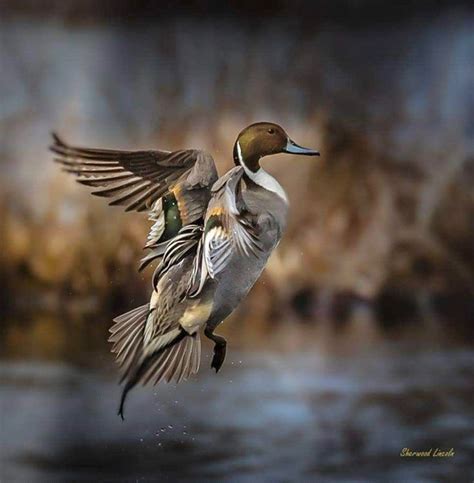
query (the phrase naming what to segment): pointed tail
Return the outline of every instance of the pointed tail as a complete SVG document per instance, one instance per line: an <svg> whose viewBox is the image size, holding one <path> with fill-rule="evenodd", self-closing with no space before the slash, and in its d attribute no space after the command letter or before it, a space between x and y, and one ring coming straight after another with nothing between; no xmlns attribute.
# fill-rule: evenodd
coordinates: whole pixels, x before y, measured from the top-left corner
<svg viewBox="0 0 474 483"><path fill-rule="evenodd" d="M148 372L152 366L153 361L168 349L171 348L183 340L188 335L184 330L180 329L172 337L168 338L167 342L155 351L146 357L140 362L138 364L126 383L123 389L119 407L118 414L124 421L124 405L128 393Z"/></svg>
<svg viewBox="0 0 474 483"><path fill-rule="evenodd" d="M128 392L136 385L140 383L144 385L150 382L156 384L162 380L179 382L197 372L199 368L201 347L199 334L190 335L179 326L163 334L158 335L147 344L148 350L144 350L144 334L147 317L153 317L154 313L149 310L149 305L147 304L114 319L115 323L110 330L112 334L109 340L114 343L112 351L116 353L116 358L123 371L122 380L126 380L122 395L118 414L123 418L124 405Z"/></svg>

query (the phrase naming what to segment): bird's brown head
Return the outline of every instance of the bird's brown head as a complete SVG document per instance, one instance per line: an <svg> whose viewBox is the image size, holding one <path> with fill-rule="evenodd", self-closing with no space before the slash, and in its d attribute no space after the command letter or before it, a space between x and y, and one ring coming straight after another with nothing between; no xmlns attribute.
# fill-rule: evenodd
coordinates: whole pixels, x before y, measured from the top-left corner
<svg viewBox="0 0 474 483"><path fill-rule="evenodd" d="M268 122L260 122L251 125L242 130L238 136L234 148L234 160L236 164L245 164L246 167L255 172L259 169L259 159L265 156L281 153L286 153L311 156L319 156L319 152L314 150L302 147L293 142L281 126Z"/></svg>

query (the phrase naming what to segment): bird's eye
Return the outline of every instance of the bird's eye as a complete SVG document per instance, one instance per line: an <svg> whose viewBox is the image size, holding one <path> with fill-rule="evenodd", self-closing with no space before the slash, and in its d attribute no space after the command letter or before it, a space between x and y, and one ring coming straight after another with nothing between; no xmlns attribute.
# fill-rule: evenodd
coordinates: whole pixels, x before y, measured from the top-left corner
<svg viewBox="0 0 474 483"><path fill-rule="evenodd" d="M272 128L269 128L268 131L269 134L274 134L275 132L276 131Z"/></svg>

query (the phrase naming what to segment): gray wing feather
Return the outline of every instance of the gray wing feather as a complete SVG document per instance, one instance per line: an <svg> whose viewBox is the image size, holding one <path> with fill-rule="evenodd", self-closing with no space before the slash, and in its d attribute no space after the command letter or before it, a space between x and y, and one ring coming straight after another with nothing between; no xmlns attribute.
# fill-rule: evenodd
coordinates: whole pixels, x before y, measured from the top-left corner
<svg viewBox="0 0 474 483"><path fill-rule="evenodd" d="M177 184L181 184L179 191L185 195L181 203L187 205L190 219L203 215L209 198L209 190L217 178L217 172L212 156L204 151L192 149L171 152L162 150L128 151L76 147L67 144L55 134L53 134L53 144L49 147L57 156L56 161L63 165L64 171L78 175L78 182L88 186L102 188L91 193L97 196L112 197L111 205L126 205L126 211L142 211L150 209L157 200L175 188ZM195 193L188 193L194 189Z"/></svg>
<svg viewBox="0 0 474 483"><path fill-rule="evenodd" d="M262 248L251 222L251 214L247 211L242 195L242 177L245 171L240 167L235 167L227 173L214 184L211 191L212 195L206 214L204 233L200 241L197 254L195 258L188 293L189 298L196 297L201 291L208 277L214 278L224 269L231 258L236 252L246 256L258 256Z"/></svg>

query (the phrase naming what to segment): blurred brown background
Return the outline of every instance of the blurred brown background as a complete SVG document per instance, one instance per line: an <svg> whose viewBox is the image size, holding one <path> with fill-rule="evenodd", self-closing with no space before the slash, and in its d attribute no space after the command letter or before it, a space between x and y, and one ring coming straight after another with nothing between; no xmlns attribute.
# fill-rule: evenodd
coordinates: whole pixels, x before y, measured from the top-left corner
<svg viewBox="0 0 474 483"><path fill-rule="evenodd" d="M228 367L256 358L253 366L235 369L243 395L253 386L245 377L261 373L260 385L273 377L268 371L278 361L290 371L289 380L300 381L292 403L277 418L286 430L284 444L297 447L300 436L313 453L280 470L282 478L376 478L383 460L395 481L407 474L397 452L408 444L458 446L457 466L420 466L417 475L452 477L472 462L473 436L471 351L474 304L474 16L468 3L436 2L280 2L206 3L140 2L12 1L0 1L0 164L0 268L2 327L0 342L5 364L3 378L16 392L19 381L50 381L39 397L58 385L56 367L84 368L110 384L109 404L92 424L115 427L116 374L105 340L111 317L147 301L151 270L140 276L136 270L149 225L145 215L127 214L91 196L55 165L47 149L52 129L74 144L121 149L203 147L214 155L221 175L232 166L232 146L239 131L249 123L266 119L281 124L299 144L320 148L321 160L276 157L262 162L287 190L291 203L288 232L250 296L222 329L238 352L228 360ZM64 441L45 456L34 445L24 454L11 442L3 455L10 465L5 481L75 477L121 479L115 468L121 452L145 454L124 470L129 478L187 477L176 455L185 448L200 461L188 433L185 444L172 431L166 455L155 466L156 436L144 451L137 438L123 447L118 436L108 464L94 460L92 455L101 444L82 436L86 422L72 430L67 455ZM331 401L347 400L346 389L376 375L357 358L380 358L381 382L404 372L399 402L362 391L355 407L340 409L330 430L341 436L338 442L316 439L329 430L311 431L316 440L304 440L307 423ZM240 467L230 455L221 458L236 465L229 473L203 465L196 478L245 480L245 476L279 477L269 471L281 457L272 446ZM201 386L214 383L219 408L237 389L211 378L205 358L201 375L186 389L159 388L156 401L195 396ZM401 420L372 434L362 422L354 429L354 419L374 403L385 424L395 405L409 432L396 436ZM328 373L313 361L322 356L336 363L343 377L356 365L359 374L341 382L342 392L326 384ZM443 395L433 392L440 360L451 364L445 375L447 386L454 373L466 375L455 388L444 387ZM440 408L420 431L431 436L417 440L410 431L427 405ZM259 454L246 439L245 423L237 419L235 430L242 455ZM403 364L421 356L419 379L434 385L407 390L417 378L415 368ZM80 389L80 394L100 396L106 383L101 379L97 385ZM11 425L21 448L24 419L20 416ZM193 414L196 441L202 442L201 418ZM301 404L300 427L292 434L291 419ZM62 415L50 431L54 438L64 430ZM26 396L21 392L5 399L12 408ZM208 429L212 447L220 444L213 437L226 427ZM278 386L274 398L280 402L289 396ZM307 390L312 394L304 405L298 397ZM307 366L294 356L301 353L309 356ZM424 356L441 349L441 360ZM85 458L73 460L79 445ZM437 433L436 417L445 420ZM255 403L269 396L257 393ZM356 459L353 448L364 448ZM180 418L172 412L164 420ZM74 469L66 473L60 462ZM388 448L385 440L398 441Z"/></svg>

